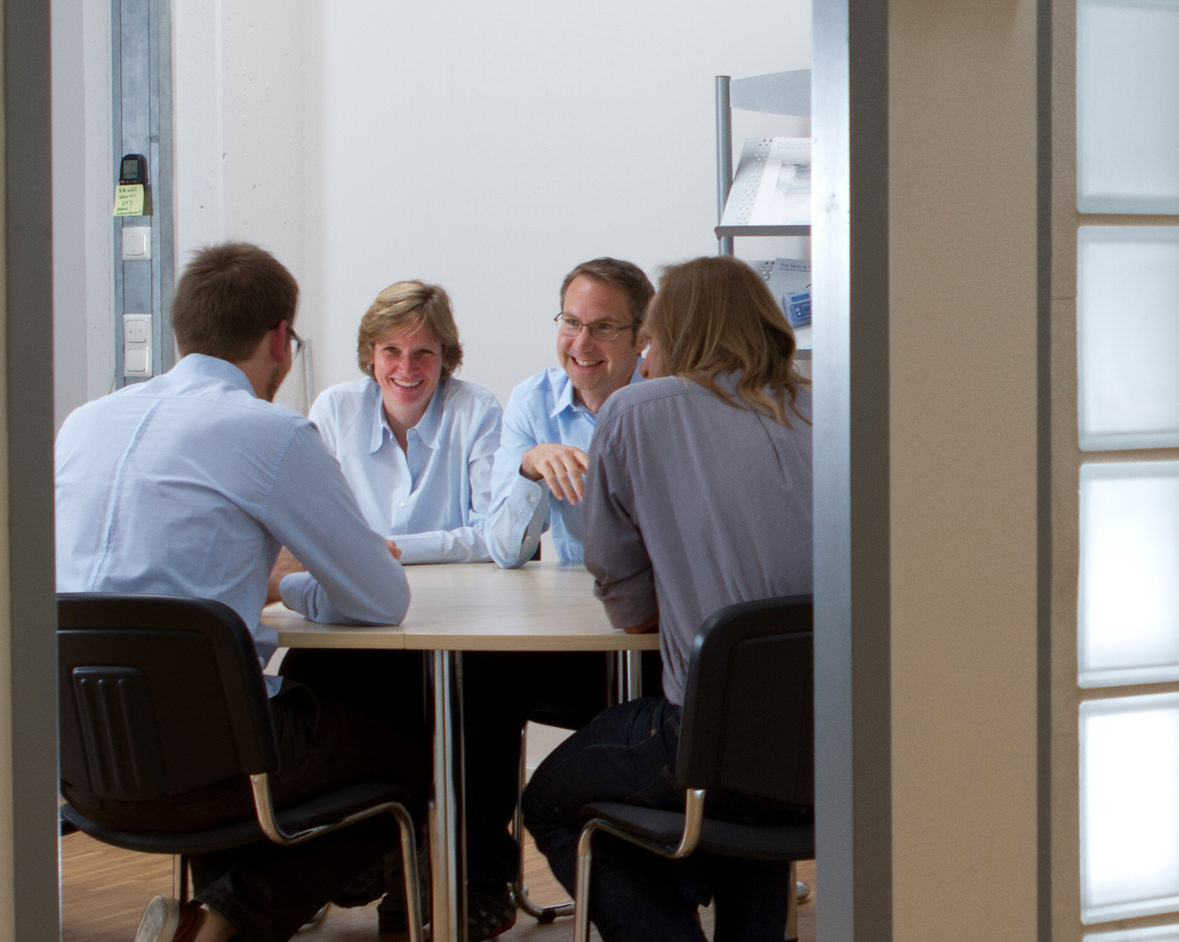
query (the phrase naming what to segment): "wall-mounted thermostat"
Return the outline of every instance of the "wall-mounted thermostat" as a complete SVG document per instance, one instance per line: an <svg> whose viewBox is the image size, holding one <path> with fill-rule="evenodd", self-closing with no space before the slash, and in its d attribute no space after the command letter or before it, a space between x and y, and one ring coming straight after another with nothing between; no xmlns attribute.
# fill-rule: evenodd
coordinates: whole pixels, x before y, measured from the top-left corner
<svg viewBox="0 0 1179 942"><path fill-rule="evenodd" d="M123 185L146 184L147 180L147 162L144 156L139 154L128 154L123 156L120 162L119 184Z"/></svg>

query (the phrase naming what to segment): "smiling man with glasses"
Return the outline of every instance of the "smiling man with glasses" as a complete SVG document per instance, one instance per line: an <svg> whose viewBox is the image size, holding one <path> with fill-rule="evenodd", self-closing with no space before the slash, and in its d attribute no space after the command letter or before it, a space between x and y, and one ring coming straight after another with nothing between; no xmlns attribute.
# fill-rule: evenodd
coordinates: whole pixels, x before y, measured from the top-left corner
<svg viewBox="0 0 1179 942"><path fill-rule="evenodd" d="M614 392L639 378L642 319L655 290L642 270L629 262L601 257L577 266L565 278L560 291L561 309L554 318L559 366L539 372L514 388L504 413L500 446L495 455L492 476L492 505L483 531L492 557L503 568L520 566L535 554L541 533L551 525L556 553L561 562L582 562L581 498L588 451L599 409ZM519 850L507 827L516 805L520 734L527 719L576 729L606 707L607 657L601 653L542 653L466 652L463 663L463 685L467 720L465 745L469 769L477 769L479 787L468 791L468 844L482 848L479 859L469 861L468 880L472 901L469 940L486 939L506 929L516 917L507 886L515 879ZM658 652L644 652L654 656L644 662L645 683L658 690Z"/></svg>
<svg viewBox="0 0 1179 942"><path fill-rule="evenodd" d="M551 526L555 550L561 561L580 562L583 558L580 506L588 450L599 410L611 394L640 377L637 370L642 346L640 330L644 313L655 291L646 275L632 263L611 258L598 258L578 265L565 278L560 291L561 309L553 319L557 327L557 357L561 369L549 368L528 378L513 390L505 410L501 443L495 458L492 485L493 500L487 526L489 549L494 560L504 569L519 566L534 555L542 533Z"/></svg>

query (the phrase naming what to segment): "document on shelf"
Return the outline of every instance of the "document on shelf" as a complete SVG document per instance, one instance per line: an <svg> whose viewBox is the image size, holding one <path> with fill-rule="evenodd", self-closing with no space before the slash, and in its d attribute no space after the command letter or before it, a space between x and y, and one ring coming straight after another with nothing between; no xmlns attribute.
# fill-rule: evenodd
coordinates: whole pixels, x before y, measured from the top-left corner
<svg viewBox="0 0 1179 942"><path fill-rule="evenodd" d="M811 142L809 138L748 138L744 143L738 166L720 224L720 228L747 226L810 226L810 198Z"/></svg>
<svg viewBox="0 0 1179 942"><path fill-rule="evenodd" d="M795 330L811 324L811 264L806 260L777 258L771 261L759 261L750 263L766 282L772 293Z"/></svg>

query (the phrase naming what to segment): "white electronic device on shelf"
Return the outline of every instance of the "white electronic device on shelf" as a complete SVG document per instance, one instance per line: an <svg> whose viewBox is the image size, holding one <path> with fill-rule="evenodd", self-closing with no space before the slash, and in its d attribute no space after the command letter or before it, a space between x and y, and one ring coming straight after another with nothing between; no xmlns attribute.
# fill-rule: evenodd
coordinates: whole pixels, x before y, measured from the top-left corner
<svg viewBox="0 0 1179 942"><path fill-rule="evenodd" d="M720 254L733 254L733 238L748 236L809 236L811 219L811 138L789 137L762 137L745 139L735 174L733 170L732 109L796 116L811 115L811 71L807 69L734 79L727 76L716 76L717 168L718 224L715 229ZM794 329L801 358L809 358L811 343L810 262L805 260L777 258L748 263L763 276Z"/></svg>

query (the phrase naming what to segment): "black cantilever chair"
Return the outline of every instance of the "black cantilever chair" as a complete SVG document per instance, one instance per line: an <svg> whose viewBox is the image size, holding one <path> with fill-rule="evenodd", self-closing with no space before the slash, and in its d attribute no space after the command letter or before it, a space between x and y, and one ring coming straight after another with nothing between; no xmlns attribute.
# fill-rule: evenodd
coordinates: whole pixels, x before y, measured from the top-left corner
<svg viewBox="0 0 1179 942"><path fill-rule="evenodd" d="M793 884L793 862L814 858L814 811L786 824L740 824L706 816L705 799L707 789L720 789L804 809L813 809L814 787L812 597L805 594L730 605L711 615L700 628L691 654L675 773L686 792L684 811L666 811L613 802L594 803L583 809L575 882L575 940L588 942L592 837L600 830L669 858L682 858L698 850L739 858L791 862L791 883L781 889L788 894L787 939L797 939L797 902Z"/></svg>
<svg viewBox="0 0 1179 942"><path fill-rule="evenodd" d="M104 799L124 801L148 800L182 792L239 775L250 779L256 812L255 817L192 831L121 830L93 821L68 804L62 804L61 817L98 840L130 850L177 855L176 897L188 899L188 855L232 848L265 839L281 845L295 845L378 814L392 813L399 826L411 942L422 939L413 823L403 803L405 791L386 783L357 784L326 793L293 807L276 810L271 799L269 774L277 769L278 754L262 673L249 632L239 616L223 603L197 598L96 593L58 594L58 625L60 724L60 775L66 791L71 785Z"/></svg>

